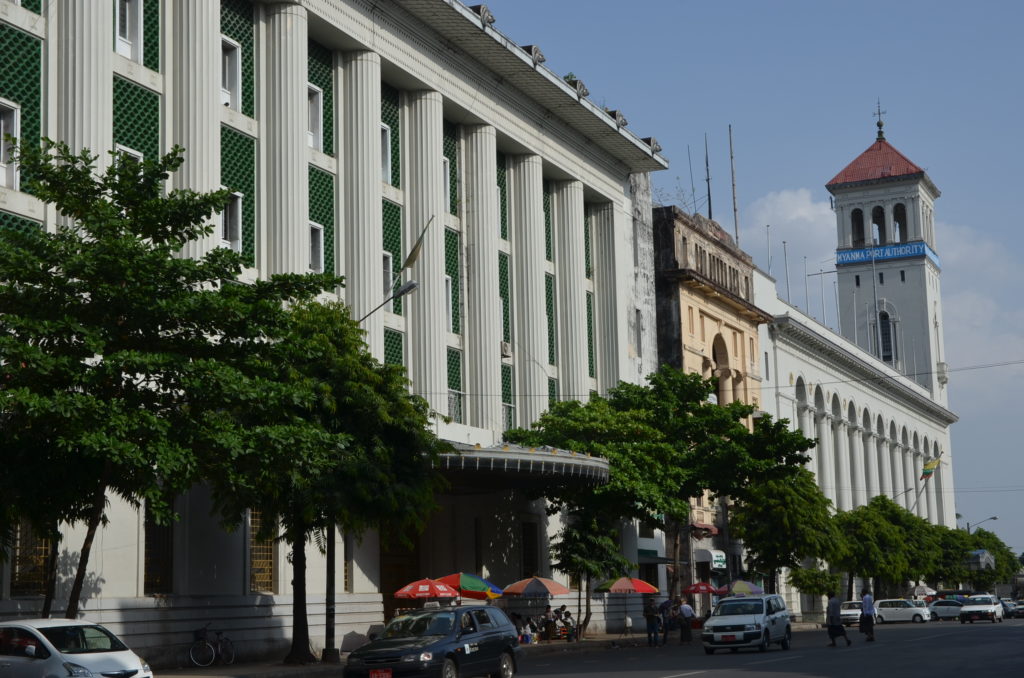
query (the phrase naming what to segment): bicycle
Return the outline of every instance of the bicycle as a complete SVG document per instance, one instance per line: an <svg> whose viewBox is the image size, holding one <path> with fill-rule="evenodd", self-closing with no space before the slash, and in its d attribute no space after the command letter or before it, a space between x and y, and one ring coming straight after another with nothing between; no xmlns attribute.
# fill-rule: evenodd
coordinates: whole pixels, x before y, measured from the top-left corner
<svg viewBox="0 0 1024 678"><path fill-rule="evenodd" d="M196 666L203 667L211 666L218 657L224 665L231 665L235 659L235 653L233 642L220 631L213 631L216 637L212 640L209 639L209 623L203 627L194 631L194 641L189 650L189 658Z"/></svg>

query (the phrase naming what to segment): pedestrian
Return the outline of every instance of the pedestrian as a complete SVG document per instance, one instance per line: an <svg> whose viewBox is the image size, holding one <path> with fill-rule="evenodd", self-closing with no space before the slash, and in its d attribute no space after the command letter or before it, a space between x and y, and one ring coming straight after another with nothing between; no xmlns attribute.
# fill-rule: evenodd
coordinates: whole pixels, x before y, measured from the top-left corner
<svg viewBox="0 0 1024 678"><path fill-rule="evenodd" d="M859 631L867 636L867 641L872 643L875 639L874 634L874 624L876 611L873 602L873 597L867 587L864 587L861 592L862 598L862 606L859 624Z"/></svg>
<svg viewBox="0 0 1024 678"><path fill-rule="evenodd" d="M648 647L657 647L659 643L658 634L659 636L659 627L660 617L658 609L652 598L647 598L643 612L646 622Z"/></svg>
<svg viewBox="0 0 1024 678"><path fill-rule="evenodd" d="M692 625L693 621L696 617L696 613L685 597L683 598L677 598L679 614L678 617L680 625L680 644L690 644L692 640Z"/></svg>
<svg viewBox="0 0 1024 678"><path fill-rule="evenodd" d="M543 617L544 625L544 631L545 641L549 643L555 640L557 633L555 618L555 616L550 605L547 605L545 609Z"/></svg>
<svg viewBox="0 0 1024 678"><path fill-rule="evenodd" d="M672 615L672 602L671 598L666 598L658 607L658 612L662 630L662 645L666 645L673 620Z"/></svg>
<svg viewBox="0 0 1024 678"><path fill-rule="evenodd" d="M846 633L845 627L842 622L841 611L841 604L836 592L832 591L828 593L828 600L825 621L830 642L828 647L836 647L836 639L841 637L845 639L847 647L853 643Z"/></svg>

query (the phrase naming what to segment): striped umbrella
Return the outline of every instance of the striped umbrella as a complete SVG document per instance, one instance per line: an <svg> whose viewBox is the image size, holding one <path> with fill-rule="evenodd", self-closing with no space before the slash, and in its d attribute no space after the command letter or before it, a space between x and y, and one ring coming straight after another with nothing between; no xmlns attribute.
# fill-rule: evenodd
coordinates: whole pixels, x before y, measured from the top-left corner
<svg viewBox="0 0 1024 678"><path fill-rule="evenodd" d="M699 581L684 588L682 592L692 594L713 594L718 592L718 589L707 582Z"/></svg>
<svg viewBox="0 0 1024 678"><path fill-rule="evenodd" d="M503 594L503 590L487 580L475 574L460 572L438 578L437 581L445 583L455 589L465 598L484 600L498 598Z"/></svg>
<svg viewBox="0 0 1024 678"><path fill-rule="evenodd" d="M636 578L622 577L618 579L606 582L595 588L596 592L625 593L636 593L645 594L658 593L659 589L647 582Z"/></svg>
<svg viewBox="0 0 1024 678"><path fill-rule="evenodd" d="M397 598L409 598L413 599L428 598L451 598L458 597L459 593L453 588L447 584L431 579L423 579L408 584L397 591L394 595Z"/></svg>
<svg viewBox="0 0 1024 678"><path fill-rule="evenodd" d="M568 594L571 591L566 587L550 579L535 576L530 578L521 580L508 585L504 589L504 595L517 595L527 597L543 597Z"/></svg>

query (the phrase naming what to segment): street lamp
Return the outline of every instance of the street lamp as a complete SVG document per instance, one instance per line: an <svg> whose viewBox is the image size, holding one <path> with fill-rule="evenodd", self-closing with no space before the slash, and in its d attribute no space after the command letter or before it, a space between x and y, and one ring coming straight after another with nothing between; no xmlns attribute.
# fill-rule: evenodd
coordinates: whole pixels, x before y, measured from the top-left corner
<svg viewBox="0 0 1024 678"><path fill-rule="evenodd" d="M984 519L981 521L974 523L975 529L979 525L985 522L990 521L997 520L999 516L991 516L991 517ZM966 521L966 530L970 535L971 531L972 524Z"/></svg>

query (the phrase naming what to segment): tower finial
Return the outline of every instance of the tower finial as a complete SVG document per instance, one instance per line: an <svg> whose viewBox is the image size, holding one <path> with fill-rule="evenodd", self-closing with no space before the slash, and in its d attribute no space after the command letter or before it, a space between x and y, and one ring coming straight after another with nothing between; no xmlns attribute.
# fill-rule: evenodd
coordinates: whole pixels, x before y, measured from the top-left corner
<svg viewBox="0 0 1024 678"><path fill-rule="evenodd" d="M887 112L883 111L880 106L880 99L878 99L876 105L876 111L873 115L877 117L878 119L877 123L876 123L878 130L876 139L880 141L885 139L883 130L884 124L881 116Z"/></svg>

